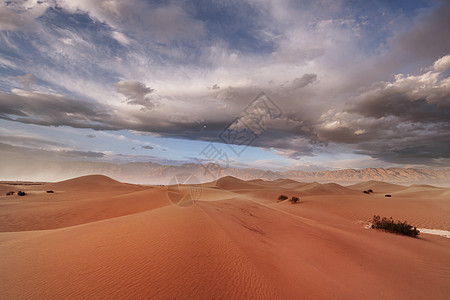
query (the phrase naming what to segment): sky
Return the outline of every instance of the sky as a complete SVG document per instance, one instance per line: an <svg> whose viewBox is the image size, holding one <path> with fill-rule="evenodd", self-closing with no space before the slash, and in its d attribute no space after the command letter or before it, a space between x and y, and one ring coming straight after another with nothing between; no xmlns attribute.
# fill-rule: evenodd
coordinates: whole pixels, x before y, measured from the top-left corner
<svg viewBox="0 0 450 300"><path fill-rule="evenodd" d="M281 171L292 170L310 171L370 167L403 167L444 169L450 167L450 7L449 1L401 0L395 1L329 0L305 1L283 0L198 1L94 0L0 1L0 164L17 163L29 158L42 161L79 161L116 163L139 162L179 165L185 163L217 163L227 166Z"/></svg>

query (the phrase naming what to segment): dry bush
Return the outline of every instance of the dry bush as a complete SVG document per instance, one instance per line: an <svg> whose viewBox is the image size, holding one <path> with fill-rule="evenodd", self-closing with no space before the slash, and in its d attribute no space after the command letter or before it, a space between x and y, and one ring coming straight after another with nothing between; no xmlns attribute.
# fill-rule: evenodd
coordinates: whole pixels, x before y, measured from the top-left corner
<svg viewBox="0 0 450 300"><path fill-rule="evenodd" d="M419 230L406 222L407 221L403 222L399 221L395 222L392 217L388 219L388 218L385 217L381 218L380 216L374 215L372 222L372 228L384 230L390 232L413 237L418 237L419 233L420 233Z"/></svg>

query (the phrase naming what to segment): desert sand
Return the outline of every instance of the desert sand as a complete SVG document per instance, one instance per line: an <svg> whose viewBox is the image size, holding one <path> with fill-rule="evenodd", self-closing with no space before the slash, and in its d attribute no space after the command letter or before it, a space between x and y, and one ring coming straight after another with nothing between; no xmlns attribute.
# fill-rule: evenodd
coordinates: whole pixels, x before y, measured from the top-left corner
<svg viewBox="0 0 450 300"><path fill-rule="evenodd" d="M405 186L373 181L347 186L300 182L284 179L269 181L258 180L244 181L229 176L202 185L200 199L188 207L178 207L170 201L167 187L124 184L102 175L91 175L57 183L21 186L0 184L0 299L80 299L145 298L186 299L450 299L450 238L423 233L417 239L365 228L374 214L402 220L421 228L450 230L450 189L424 185ZM300 204L277 200L280 194L300 197ZM26 190L27 196L5 196L6 191ZM189 193L190 186L179 188L177 193ZM361 193L366 189L373 189L374 193L369 195Z"/></svg>

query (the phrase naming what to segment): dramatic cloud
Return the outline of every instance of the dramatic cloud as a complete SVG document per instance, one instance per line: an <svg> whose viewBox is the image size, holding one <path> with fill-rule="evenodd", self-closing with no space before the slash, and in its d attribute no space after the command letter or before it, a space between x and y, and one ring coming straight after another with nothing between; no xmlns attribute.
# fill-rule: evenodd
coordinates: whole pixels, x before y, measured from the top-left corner
<svg viewBox="0 0 450 300"><path fill-rule="evenodd" d="M434 70L416 76L412 75L406 76L402 74L396 75L393 82L383 82L375 83L361 94L350 101L343 112L336 112L330 111L322 115L317 130L319 137L323 140L340 143L355 144L359 154L363 154L393 162L413 163L418 161L429 163L434 159L450 158L450 152L448 146L450 142L450 78L442 76L449 66L445 64L450 57L450 54L437 60L434 64Z"/></svg>
<svg viewBox="0 0 450 300"><path fill-rule="evenodd" d="M351 113L357 113L364 116L378 118L394 116L403 121L419 122L423 123L450 122L450 78L446 78L439 80L440 73L430 72L417 76L405 76L401 74L395 76L395 82L384 82L375 84L370 88L351 102L346 110Z"/></svg>
<svg viewBox="0 0 450 300"><path fill-rule="evenodd" d="M0 118L31 124L57 126L65 125L80 128L91 128L95 129L100 128L105 129L109 127L104 124L110 116L104 106L80 100L68 99L61 95L21 90L16 89L11 93L0 92Z"/></svg>
<svg viewBox="0 0 450 300"><path fill-rule="evenodd" d="M155 90L149 87L144 84L136 81L121 81L114 84L113 85L117 92L122 94L127 97L127 104L140 105L150 110L154 105L155 100L148 95L152 93Z"/></svg>

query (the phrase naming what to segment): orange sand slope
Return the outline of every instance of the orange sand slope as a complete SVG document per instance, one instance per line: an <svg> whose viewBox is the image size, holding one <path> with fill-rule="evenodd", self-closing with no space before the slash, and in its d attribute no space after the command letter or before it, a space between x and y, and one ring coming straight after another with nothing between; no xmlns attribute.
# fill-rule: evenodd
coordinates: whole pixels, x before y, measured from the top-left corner
<svg viewBox="0 0 450 300"><path fill-rule="evenodd" d="M167 187L143 186L124 184L96 174L53 184L30 186L1 186L1 190L26 190L27 196L0 196L0 299L35 298L118 298L245 299L249 298L282 299L300 298L311 299L448 299L450 295L450 239L422 233L417 239L363 228L375 213L405 220L418 227L450 230L449 218L450 204L449 190L430 186L400 186L377 182L368 182L346 187L335 184L301 183L290 180L264 181L260 180L244 181L229 176L203 185L200 200L190 207L182 208L171 204ZM288 201L276 201L280 194L300 197L300 203L292 204ZM183 186L177 193L189 193L189 186ZM363 194L362 189L374 189L374 194ZM392 198L384 198L385 193L392 193Z"/></svg>

